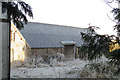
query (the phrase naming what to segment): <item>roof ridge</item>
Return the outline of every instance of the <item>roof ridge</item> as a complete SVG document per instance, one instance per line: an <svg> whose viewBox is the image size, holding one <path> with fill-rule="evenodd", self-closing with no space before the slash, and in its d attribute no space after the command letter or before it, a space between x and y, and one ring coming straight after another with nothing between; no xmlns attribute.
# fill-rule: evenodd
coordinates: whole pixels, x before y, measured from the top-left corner
<svg viewBox="0 0 120 80"><path fill-rule="evenodd" d="M27 22L30 23L38 24L51 25L55 26L59 27L57 26L66 27L73 28L84 29L88 29L86 28L79 27L73 26L64 25L54 24L47 23L35 22Z"/></svg>

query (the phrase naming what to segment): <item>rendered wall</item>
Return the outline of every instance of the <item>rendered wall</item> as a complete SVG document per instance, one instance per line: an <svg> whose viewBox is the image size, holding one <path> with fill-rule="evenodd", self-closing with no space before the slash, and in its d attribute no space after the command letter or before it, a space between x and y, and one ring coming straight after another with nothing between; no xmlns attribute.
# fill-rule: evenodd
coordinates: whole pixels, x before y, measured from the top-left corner
<svg viewBox="0 0 120 80"><path fill-rule="evenodd" d="M10 74L8 72L10 64L9 66L9 54L10 56L9 51L9 30L8 32L9 28L8 26L10 25L7 23L2 23L2 76L3 78L7 78L7 74Z"/></svg>
<svg viewBox="0 0 120 80"><path fill-rule="evenodd" d="M3 78L8 78L9 74L9 24L10 23L6 22L6 17L7 19L6 14L2 14L1 10L2 12L1 8L2 10L1 5L1 1L0 3L0 79Z"/></svg>

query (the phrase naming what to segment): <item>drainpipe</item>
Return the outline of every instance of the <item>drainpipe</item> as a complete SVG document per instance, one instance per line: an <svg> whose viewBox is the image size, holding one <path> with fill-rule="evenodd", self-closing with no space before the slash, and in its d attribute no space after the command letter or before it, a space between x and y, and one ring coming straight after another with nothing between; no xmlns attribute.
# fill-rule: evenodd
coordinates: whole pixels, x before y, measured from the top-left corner
<svg viewBox="0 0 120 80"><path fill-rule="evenodd" d="M76 55L75 44L74 47L74 57L76 60Z"/></svg>
<svg viewBox="0 0 120 80"><path fill-rule="evenodd" d="M9 19L9 57L8 55L9 60L9 64L8 75L8 79L10 80L10 74L11 62L11 53L10 55L11 51L11 21ZM13 0L8 0L8 2L9 2Z"/></svg>
<svg viewBox="0 0 120 80"><path fill-rule="evenodd" d="M48 55L48 48L46 48L46 52Z"/></svg>
<svg viewBox="0 0 120 80"><path fill-rule="evenodd" d="M11 51L11 22L9 20L9 58L8 56L9 60L9 66L8 75L8 79L10 79L10 74L11 62L11 53L10 55Z"/></svg>

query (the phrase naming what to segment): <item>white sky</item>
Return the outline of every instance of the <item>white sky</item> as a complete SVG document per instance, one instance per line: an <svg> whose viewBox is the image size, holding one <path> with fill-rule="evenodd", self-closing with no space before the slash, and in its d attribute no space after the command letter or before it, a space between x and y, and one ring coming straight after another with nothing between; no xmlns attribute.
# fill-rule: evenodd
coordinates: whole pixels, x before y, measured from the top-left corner
<svg viewBox="0 0 120 80"><path fill-rule="evenodd" d="M36 22L46 23L53 24L65 25L79 27L88 27L89 22L92 26L97 26L101 28L98 32L98 33L103 34L114 34L113 30L114 22L110 20L107 16L108 13L110 16L110 12L112 9L106 4L105 4L104 0L23 0L27 3L32 6L33 9L34 19L29 19L29 21ZM117 7L117 4L113 5L115 6L116 5ZM110 17L112 17L111 15Z"/></svg>

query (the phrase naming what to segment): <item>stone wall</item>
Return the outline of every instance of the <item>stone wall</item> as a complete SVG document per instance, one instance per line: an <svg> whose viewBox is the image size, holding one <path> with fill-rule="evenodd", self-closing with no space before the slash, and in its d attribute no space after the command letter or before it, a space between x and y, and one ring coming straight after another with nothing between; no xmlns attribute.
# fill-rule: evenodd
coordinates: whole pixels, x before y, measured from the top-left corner
<svg viewBox="0 0 120 80"><path fill-rule="evenodd" d="M64 51L64 49L62 48L42 48L44 49L40 48L41 49L37 48L39 49L31 49L31 55L40 54L38 55L50 54L63 53Z"/></svg>
<svg viewBox="0 0 120 80"><path fill-rule="evenodd" d="M12 21L11 23L11 62L16 61L25 61L23 60L27 57L25 56L29 56L31 53L30 49L31 49L22 35L19 31L15 26Z"/></svg>
<svg viewBox="0 0 120 80"><path fill-rule="evenodd" d="M29 56L31 56L35 55L33 56L37 55L42 56L46 54L50 54L50 55L58 53L62 53L65 54L64 50L65 52L65 48L42 48L44 49L40 48L38 49L31 49L31 54L30 52L31 55ZM78 47L75 47L75 55L73 52L73 55L76 59L77 57L78 59L80 52ZM30 51L30 50L29 49L29 51ZM68 53L68 55L69 55L69 54ZM72 55L72 54L71 53L71 55Z"/></svg>
<svg viewBox="0 0 120 80"><path fill-rule="evenodd" d="M25 51L24 49L25 53L25 57L29 57L31 54L31 49L27 43L25 43Z"/></svg>

